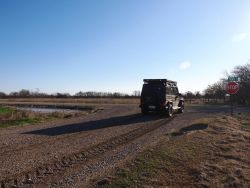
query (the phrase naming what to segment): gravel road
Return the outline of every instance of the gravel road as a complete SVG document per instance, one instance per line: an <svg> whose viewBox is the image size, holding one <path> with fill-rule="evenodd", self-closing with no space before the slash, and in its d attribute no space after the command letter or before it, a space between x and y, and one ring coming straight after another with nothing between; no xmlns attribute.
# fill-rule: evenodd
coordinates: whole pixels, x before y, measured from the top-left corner
<svg viewBox="0 0 250 188"><path fill-rule="evenodd" d="M138 106L134 105L108 105L101 111L80 118L54 122L52 123L3 129L0 130L0 176L1 188L13 187L88 187L91 178L104 174L134 157L140 152L153 145L169 133L189 125L198 118L213 115L213 112L227 112L224 107L220 108L215 106L216 110L211 110L211 108L189 108L185 114L177 114L173 118L169 119L161 115L154 114L146 116L142 116L139 112Z"/></svg>

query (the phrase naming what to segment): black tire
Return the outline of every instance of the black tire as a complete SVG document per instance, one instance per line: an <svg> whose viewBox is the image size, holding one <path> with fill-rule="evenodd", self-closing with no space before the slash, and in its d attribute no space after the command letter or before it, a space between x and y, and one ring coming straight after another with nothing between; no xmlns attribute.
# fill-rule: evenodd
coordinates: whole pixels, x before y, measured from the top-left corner
<svg viewBox="0 0 250 188"><path fill-rule="evenodd" d="M178 109L178 113L184 113L184 103L182 102L180 106L180 109Z"/></svg>
<svg viewBox="0 0 250 188"><path fill-rule="evenodd" d="M167 117L172 117L173 115L173 107L171 103L168 107L167 112Z"/></svg>
<svg viewBox="0 0 250 188"><path fill-rule="evenodd" d="M148 108L141 108L141 112L143 115L147 115L149 113Z"/></svg>

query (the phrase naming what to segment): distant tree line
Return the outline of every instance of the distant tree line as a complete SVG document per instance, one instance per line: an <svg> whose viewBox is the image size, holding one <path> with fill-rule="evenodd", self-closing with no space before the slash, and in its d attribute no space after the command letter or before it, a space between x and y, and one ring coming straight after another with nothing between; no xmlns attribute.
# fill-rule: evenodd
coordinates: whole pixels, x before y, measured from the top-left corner
<svg viewBox="0 0 250 188"><path fill-rule="evenodd" d="M211 85L208 85L206 89L205 89L203 93L204 93L203 95L205 99L209 102L212 100L216 102L221 99L223 99L224 103L226 100L226 92L225 87L226 81L223 79Z"/></svg>
<svg viewBox="0 0 250 188"><path fill-rule="evenodd" d="M201 99L202 98L202 94L198 91L194 92L189 91L181 95L186 99Z"/></svg>
<svg viewBox="0 0 250 188"><path fill-rule="evenodd" d="M103 92L89 91L85 92L81 91L76 93L77 94L72 95L68 93L61 93L49 94L40 92L36 92L30 91L26 89L23 89L17 92L12 92L8 94L4 93L5 92L0 92L0 98L43 98L135 98L140 96L140 91L135 91L131 94L127 94L118 92Z"/></svg>
<svg viewBox="0 0 250 188"><path fill-rule="evenodd" d="M200 91L194 92L189 91L183 94L182 94L185 99L190 100L202 99L208 102L213 101L218 102L216 101L221 100L226 101L226 93L225 86L227 82L227 76L235 76L239 78L239 82L240 88L239 92L233 96L234 101L240 104L250 104L250 62L245 65L236 66L232 71L223 78L211 85L208 85L206 89L202 93L198 92ZM0 92L0 98L30 98L34 97L39 98L135 98L140 97L141 93L140 91L135 91L131 94L127 94L118 92L104 92L88 91L86 92L80 91L73 95L66 93L60 93L50 94L30 91L25 89L23 89L18 92L12 92L8 94L4 93L5 92Z"/></svg>

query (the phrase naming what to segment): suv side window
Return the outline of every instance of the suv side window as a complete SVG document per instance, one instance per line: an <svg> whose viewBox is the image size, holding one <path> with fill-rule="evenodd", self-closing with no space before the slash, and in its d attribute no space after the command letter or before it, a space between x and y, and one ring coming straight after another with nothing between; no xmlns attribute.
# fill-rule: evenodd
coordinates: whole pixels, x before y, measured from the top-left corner
<svg viewBox="0 0 250 188"><path fill-rule="evenodd" d="M166 94L168 95L172 95L173 94L173 90L171 86L169 85L167 85L166 90Z"/></svg>
<svg viewBox="0 0 250 188"><path fill-rule="evenodd" d="M179 93L178 88L177 87L173 87L173 91L175 92L172 92L176 95L180 94Z"/></svg>

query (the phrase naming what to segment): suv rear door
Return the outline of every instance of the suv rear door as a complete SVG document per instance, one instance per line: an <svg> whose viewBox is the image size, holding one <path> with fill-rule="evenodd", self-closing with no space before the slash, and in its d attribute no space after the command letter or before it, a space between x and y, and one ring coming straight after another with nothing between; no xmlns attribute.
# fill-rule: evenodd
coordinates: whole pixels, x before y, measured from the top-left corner
<svg viewBox="0 0 250 188"><path fill-rule="evenodd" d="M165 99L164 97L165 93L164 88L162 84L144 84L142 92L142 99L144 104L147 105L159 106Z"/></svg>

